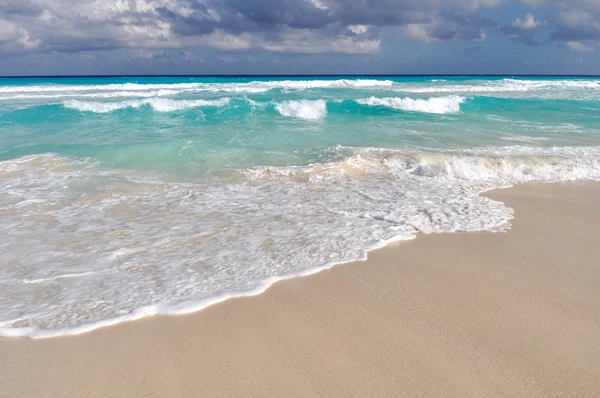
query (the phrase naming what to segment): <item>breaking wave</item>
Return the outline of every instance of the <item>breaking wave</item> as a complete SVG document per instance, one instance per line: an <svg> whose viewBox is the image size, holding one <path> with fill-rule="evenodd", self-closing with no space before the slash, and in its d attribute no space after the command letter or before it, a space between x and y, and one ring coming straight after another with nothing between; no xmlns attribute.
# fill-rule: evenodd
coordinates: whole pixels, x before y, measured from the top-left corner
<svg viewBox="0 0 600 398"><path fill-rule="evenodd" d="M380 98L372 97L365 99L360 99L356 100L357 104L372 106L383 106L410 112L417 112L438 114L455 113L460 111L460 104L465 103L466 98L454 95L444 97L438 97L426 99L400 98Z"/></svg>
<svg viewBox="0 0 600 398"><path fill-rule="evenodd" d="M327 113L326 101L322 100L291 100L275 104L275 108L283 117L291 117L312 120L316 120L324 118Z"/></svg>

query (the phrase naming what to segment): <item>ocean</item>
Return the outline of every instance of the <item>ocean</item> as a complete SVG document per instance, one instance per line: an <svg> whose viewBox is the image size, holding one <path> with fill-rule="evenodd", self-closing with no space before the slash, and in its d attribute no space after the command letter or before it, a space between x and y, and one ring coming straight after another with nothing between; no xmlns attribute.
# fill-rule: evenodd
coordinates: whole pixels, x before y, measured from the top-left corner
<svg viewBox="0 0 600 398"><path fill-rule="evenodd" d="M368 251L393 241L413 239L420 233L467 231L508 231L513 209L480 195L485 191L526 182L600 180L600 78L566 77L405 77L113 77L0 79L0 335L39 338L79 333L115 323L158 314L190 313L230 297L257 294L278 280L313 273L336 264L365 259Z"/></svg>

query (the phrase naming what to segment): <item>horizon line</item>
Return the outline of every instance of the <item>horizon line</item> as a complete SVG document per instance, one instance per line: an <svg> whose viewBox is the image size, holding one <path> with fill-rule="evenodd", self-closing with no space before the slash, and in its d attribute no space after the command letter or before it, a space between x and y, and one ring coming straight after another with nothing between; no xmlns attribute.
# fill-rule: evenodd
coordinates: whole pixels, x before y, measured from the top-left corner
<svg viewBox="0 0 600 398"><path fill-rule="evenodd" d="M600 75L588 74L96 74L94 75L12 75L0 76L1 79L36 78L94 78L121 77L125 78L130 77L226 77L600 77Z"/></svg>

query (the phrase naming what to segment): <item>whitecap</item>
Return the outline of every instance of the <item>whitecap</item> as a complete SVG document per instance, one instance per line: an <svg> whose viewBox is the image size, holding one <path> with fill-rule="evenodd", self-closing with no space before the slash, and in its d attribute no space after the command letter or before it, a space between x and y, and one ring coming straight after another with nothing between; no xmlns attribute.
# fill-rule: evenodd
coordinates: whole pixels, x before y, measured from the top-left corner
<svg viewBox="0 0 600 398"><path fill-rule="evenodd" d="M283 117L291 117L312 120L316 120L324 118L327 113L326 100L290 100L275 104L275 108Z"/></svg>
<svg viewBox="0 0 600 398"><path fill-rule="evenodd" d="M410 112L416 112L440 114L455 113L460 111L460 105L465 102L466 98L453 95L449 96L443 97L437 97L426 99L400 98L380 98L372 97L364 99L358 99L356 102L363 105L374 106L383 106Z"/></svg>

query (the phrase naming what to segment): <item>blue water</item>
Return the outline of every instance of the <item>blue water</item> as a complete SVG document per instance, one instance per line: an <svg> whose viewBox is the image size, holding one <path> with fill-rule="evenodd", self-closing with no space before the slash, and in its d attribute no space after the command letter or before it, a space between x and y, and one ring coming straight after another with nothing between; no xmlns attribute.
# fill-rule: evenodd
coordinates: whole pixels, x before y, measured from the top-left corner
<svg viewBox="0 0 600 398"><path fill-rule="evenodd" d="M501 231L510 227L511 209L480 196L481 191L528 181L599 180L600 176L600 78L549 77L338 77L141 77L0 79L0 234L0 334L39 337L81 332L106 324L158 313L179 313L197 309L229 296L261 291L274 280L365 257L367 251L391 240L409 239L420 233L467 231Z"/></svg>

